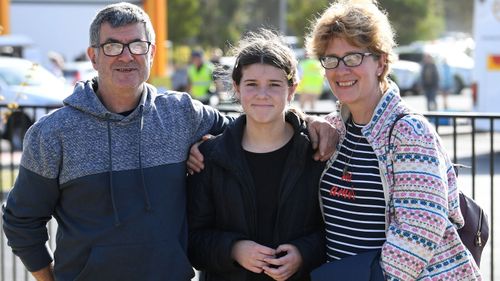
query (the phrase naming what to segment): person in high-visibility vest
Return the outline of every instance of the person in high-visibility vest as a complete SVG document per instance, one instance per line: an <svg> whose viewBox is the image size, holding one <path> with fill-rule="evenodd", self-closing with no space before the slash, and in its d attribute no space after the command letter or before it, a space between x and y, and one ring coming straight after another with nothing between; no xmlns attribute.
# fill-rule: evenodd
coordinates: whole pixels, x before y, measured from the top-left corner
<svg viewBox="0 0 500 281"><path fill-rule="evenodd" d="M215 91L215 86L213 80L213 74L214 66L209 62L205 62L203 58L203 53L200 51L192 51L191 58L192 64L189 66L188 71L189 84L188 91L193 98L198 100L205 104L209 104L210 97Z"/></svg>
<svg viewBox="0 0 500 281"><path fill-rule="evenodd" d="M310 109L313 110L315 109L316 100L319 98L323 90L324 73L320 63L316 58L308 57L299 62L299 70L301 74L301 80L298 87L297 92L299 95L299 101L301 109L305 109L306 103L310 103Z"/></svg>

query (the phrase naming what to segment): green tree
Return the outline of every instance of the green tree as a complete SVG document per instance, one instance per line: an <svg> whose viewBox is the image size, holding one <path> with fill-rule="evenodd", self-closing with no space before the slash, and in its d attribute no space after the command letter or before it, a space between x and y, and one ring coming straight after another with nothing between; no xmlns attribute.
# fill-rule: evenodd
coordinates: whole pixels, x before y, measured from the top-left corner
<svg viewBox="0 0 500 281"><path fill-rule="evenodd" d="M407 44L416 40L425 40L435 38L444 31L444 13L443 0L379 0L379 6L388 12L389 18L396 32L398 44ZM288 27L291 33L298 36L303 36L308 30L313 20L329 5L330 1L326 0L312 0L308 1L298 0L288 0L289 7L288 12ZM469 0L459 0L463 2Z"/></svg>
<svg viewBox="0 0 500 281"><path fill-rule="evenodd" d="M192 46L215 47L226 48L228 44L239 39L244 32L262 27L278 29L279 23L279 0L169 0L169 39L176 44L188 44ZM388 12L389 18L395 29L398 43L402 45L418 40L426 40L433 39L445 32L445 16L453 16L457 19L466 18L465 22L470 22L464 15L471 14L470 0L379 0L380 6ZM328 0L287 0L287 35L295 35L302 39L309 29L313 20L332 2ZM448 26L447 30L460 30Z"/></svg>
<svg viewBox="0 0 500 281"><path fill-rule="evenodd" d="M229 1L219 0L201 0L200 8L199 12L203 20L203 24L202 29L196 39L196 43L205 47L209 46L223 48L227 42L231 42L239 38L240 30L242 25L240 20L236 16L242 2L234 0Z"/></svg>
<svg viewBox="0 0 500 281"><path fill-rule="evenodd" d="M308 1L298 0L288 0L288 4L289 6L287 18L288 28L289 34L297 36L303 39L309 30L313 22L324 10L329 4L329 0L312 0Z"/></svg>
<svg viewBox="0 0 500 281"><path fill-rule="evenodd" d="M168 39L178 44L187 44L191 38L195 37L199 34L202 24L202 19L199 13L200 4L198 0L169 0L167 14L168 12Z"/></svg>
<svg viewBox="0 0 500 281"><path fill-rule="evenodd" d="M443 0L446 19L446 31L459 31L468 33L472 35L473 29L473 19L474 1L468 0Z"/></svg>
<svg viewBox="0 0 500 281"><path fill-rule="evenodd" d="M397 34L397 40L400 45L407 44L416 40L427 40L434 39L440 35L444 29L444 12L442 2L442 0L381 0L380 5L388 12L389 18Z"/></svg>

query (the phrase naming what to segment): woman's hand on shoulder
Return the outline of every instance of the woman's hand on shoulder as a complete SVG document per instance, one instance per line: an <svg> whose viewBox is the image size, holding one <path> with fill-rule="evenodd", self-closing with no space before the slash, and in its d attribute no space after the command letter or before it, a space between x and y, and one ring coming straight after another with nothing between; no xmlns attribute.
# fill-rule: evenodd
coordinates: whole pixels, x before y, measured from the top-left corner
<svg viewBox="0 0 500 281"><path fill-rule="evenodd" d="M204 157L202 153L200 152L199 147L203 142L209 139L213 138L213 135L208 134L203 136L201 140L193 144L190 149L190 153L187 162L187 167L188 173L192 175L196 172L197 173L202 172L200 171L204 169Z"/></svg>
<svg viewBox="0 0 500 281"><path fill-rule="evenodd" d="M335 127L329 122L325 119L320 117L307 115L306 118L307 126L313 149L317 151L315 153L313 156L316 161L325 161L329 159L333 154L335 152L336 146L339 140L339 135Z"/></svg>

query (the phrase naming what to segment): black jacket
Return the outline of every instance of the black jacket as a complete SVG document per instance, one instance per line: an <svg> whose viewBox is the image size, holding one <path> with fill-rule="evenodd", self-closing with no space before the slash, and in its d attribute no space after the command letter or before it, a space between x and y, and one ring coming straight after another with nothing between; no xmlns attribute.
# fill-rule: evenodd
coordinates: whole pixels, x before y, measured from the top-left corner
<svg viewBox="0 0 500 281"><path fill-rule="evenodd" d="M247 165L241 143L246 117L242 115L218 137L204 143L200 148L205 156L205 169L200 173L188 179L188 210L189 232L188 255L193 265L204 273L205 280L248 280L249 272L234 261L231 257L231 250L234 243L240 240L255 240L257 234L255 190L251 173ZM274 237L276 245L288 243L298 247L303 260L302 268L289 280L309 280L309 272L323 263L325 259L324 225L321 216L318 197L319 180L324 163L313 161L312 156L313 152L308 138L303 132L306 125L295 115L289 112L286 119L294 128L293 143L284 168L280 191Z"/></svg>

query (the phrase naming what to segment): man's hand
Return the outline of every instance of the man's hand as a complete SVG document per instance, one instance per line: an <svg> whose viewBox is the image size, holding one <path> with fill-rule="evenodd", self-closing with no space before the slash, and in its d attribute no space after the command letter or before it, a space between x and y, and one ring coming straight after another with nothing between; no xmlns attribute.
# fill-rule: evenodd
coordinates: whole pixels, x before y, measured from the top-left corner
<svg viewBox="0 0 500 281"><path fill-rule="evenodd" d="M213 138L213 136L209 134L205 135L204 135L200 141L192 145L190 149L190 153L187 162L187 167L189 174L193 175L195 171L196 172L199 173L203 168L204 170L204 158L199 149L199 145L205 141L209 139Z"/></svg>
<svg viewBox="0 0 500 281"><path fill-rule="evenodd" d="M52 264L48 266L32 273L33 277L38 281L55 281L55 278L53 272L53 266Z"/></svg>
<svg viewBox="0 0 500 281"><path fill-rule="evenodd" d="M268 266L264 266L264 270L265 274L278 281L286 280L290 278L291 276L297 272L302 264L302 257L298 249L294 246L290 244L285 244L279 246L276 250L279 257L281 252L285 254L281 257L273 258L269 258L265 260L269 265L273 265L275 267Z"/></svg>
<svg viewBox="0 0 500 281"><path fill-rule="evenodd" d="M247 240L242 240L235 243L232 249L232 258L238 262L241 266L250 271L256 273L262 273L265 267L269 266L266 260L274 257L276 253L274 249L261 245L253 241Z"/></svg>
<svg viewBox="0 0 500 281"><path fill-rule="evenodd" d="M307 125L313 149L317 151L315 153L313 156L316 161L326 161L332 156L335 151L339 138L337 131L330 123L323 118L314 116L307 115L306 119Z"/></svg>

